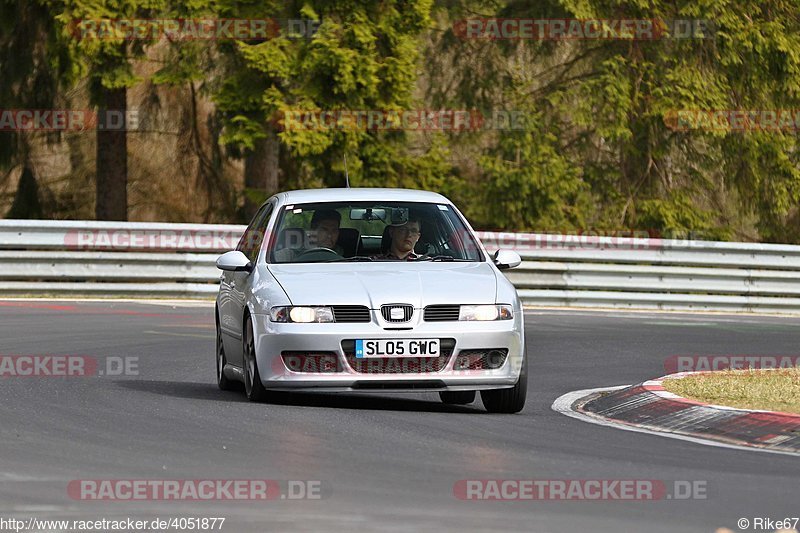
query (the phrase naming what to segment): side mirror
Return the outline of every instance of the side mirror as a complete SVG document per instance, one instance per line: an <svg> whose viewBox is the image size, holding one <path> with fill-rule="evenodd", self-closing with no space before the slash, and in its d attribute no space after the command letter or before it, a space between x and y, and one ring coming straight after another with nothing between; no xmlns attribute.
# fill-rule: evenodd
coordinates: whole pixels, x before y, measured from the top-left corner
<svg viewBox="0 0 800 533"><path fill-rule="evenodd" d="M221 270L233 272L248 272L252 270L252 264L248 258L241 251L235 250L224 253L216 261L217 268Z"/></svg>
<svg viewBox="0 0 800 533"><path fill-rule="evenodd" d="M521 257L517 252L509 250L497 250L493 256L493 260L496 266L501 270L515 268L521 264Z"/></svg>

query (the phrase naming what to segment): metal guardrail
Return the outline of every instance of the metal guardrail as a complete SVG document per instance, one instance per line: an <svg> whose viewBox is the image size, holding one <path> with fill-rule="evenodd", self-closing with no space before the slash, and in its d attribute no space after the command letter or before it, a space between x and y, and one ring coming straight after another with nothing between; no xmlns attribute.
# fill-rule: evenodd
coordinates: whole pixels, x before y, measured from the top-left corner
<svg viewBox="0 0 800 533"><path fill-rule="evenodd" d="M477 232L489 252L502 247L518 251L524 260L521 266L507 273L526 305L781 313L800 314L800 246L659 239ZM235 247L245 226L186 224L0 220L0 295L74 295L172 297L211 297L216 293L219 274L213 263L219 254Z"/></svg>
<svg viewBox="0 0 800 533"><path fill-rule="evenodd" d="M218 255L235 247L245 228L240 225L219 225L85 221L54 221L0 220L0 295L10 296L29 295L68 295L209 298L216 293L220 273L214 265Z"/></svg>

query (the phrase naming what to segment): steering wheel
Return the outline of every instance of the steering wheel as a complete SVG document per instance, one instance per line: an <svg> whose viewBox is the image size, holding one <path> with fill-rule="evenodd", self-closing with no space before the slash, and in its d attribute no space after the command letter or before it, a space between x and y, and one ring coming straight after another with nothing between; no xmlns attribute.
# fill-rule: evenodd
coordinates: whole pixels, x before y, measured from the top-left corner
<svg viewBox="0 0 800 533"><path fill-rule="evenodd" d="M295 260L319 260L319 261L339 258L343 257L332 249L324 247L318 247L306 250L296 257Z"/></svg>

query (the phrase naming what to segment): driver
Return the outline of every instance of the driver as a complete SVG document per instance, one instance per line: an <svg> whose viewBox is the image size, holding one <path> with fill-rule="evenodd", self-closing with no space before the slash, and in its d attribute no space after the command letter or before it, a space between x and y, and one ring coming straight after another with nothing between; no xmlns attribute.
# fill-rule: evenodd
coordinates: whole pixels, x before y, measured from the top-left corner
<svg viewBox="0 0 800 533"><path fill-rule="evenodd" d="M390 244L386 253L373 257L374 259L410 261L418 259L421 255L414 253L414 248L420 238L421 232L421 216L411 213L407 222L403 224L393 225L389 226L388 235L390 239Z"/></svg>
<svg viewBox="0 0 800 533"><path fill-rule="evenodd" d="M342 250L337 249L336 245L339 234L339 227L341 220L341 215L338 211L331 209L324 209L315 211L312 217L310 225L311 231L309 237L309 248L326 248L335 251L340 255Z"/></svg>
<svg viewBox="0 0 800 533"><path fill-rule="evenodd" d="M336 245L339 234L339 227L341 219L341 215L338 211L331 209L321 209L314 212L310 224L310 231L307 232L306 239L303 248L298 249L288 248L284 248L274 252L274 257L277 262L291 262L307 251L317 248L324 248L329 249L342 256L343 250Z"/></svg>

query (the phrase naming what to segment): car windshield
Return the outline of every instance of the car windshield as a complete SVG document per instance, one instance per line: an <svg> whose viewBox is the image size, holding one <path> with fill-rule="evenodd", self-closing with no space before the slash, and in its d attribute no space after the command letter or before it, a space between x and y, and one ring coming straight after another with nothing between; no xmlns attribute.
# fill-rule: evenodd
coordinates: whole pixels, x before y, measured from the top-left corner
<svg viewBox="0 0 800 533"><path fill-rule="evenodd" d="M266 259L273 263L420 261L483 261L481 250L475 238L449 204L397 202L324 202L289 205L283 208Z"/></svg>

